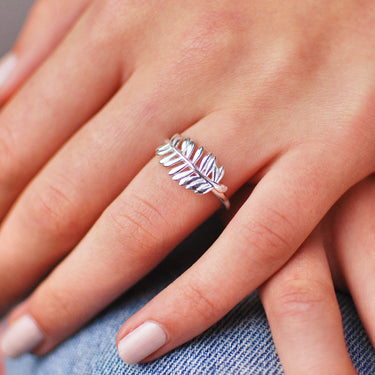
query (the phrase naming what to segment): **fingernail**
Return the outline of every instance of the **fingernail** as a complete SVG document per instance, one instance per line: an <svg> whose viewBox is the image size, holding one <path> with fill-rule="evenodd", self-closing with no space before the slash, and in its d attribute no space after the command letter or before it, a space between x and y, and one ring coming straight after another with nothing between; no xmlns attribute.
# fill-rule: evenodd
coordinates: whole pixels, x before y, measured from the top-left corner
<svg viewBox="0 0 375 375"><path fill-rule="evenodd" d="M161 326L156 323L149 321L147 321L123 338L118 345L118 350L120 358L125 362L129 364L133 364L142 360L164 345L167 341L167 335Z"/></svg>
<svg viewBox="0 0 375 375"><path fill-rule="evenodd" d="M4 57L0 59L0 88L6 82L12 72L15 68L17 64L17 56L13 53L9 53L4 56Z"/></svg>
<svg viewBox="0 0 375 375"><path fill-rule="evenodd" d="M34 320L30 315L25 315L20 318L14 323L6 329L1 340L1 349L3 354L8 357L14 358L31 351L44 339L44 335Z"/></svg>

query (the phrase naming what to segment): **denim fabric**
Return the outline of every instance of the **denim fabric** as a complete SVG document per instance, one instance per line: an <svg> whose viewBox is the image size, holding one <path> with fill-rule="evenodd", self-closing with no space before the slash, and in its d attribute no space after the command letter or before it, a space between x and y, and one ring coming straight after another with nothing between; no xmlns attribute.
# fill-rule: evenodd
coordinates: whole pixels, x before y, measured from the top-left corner
<svg viewBox="0 0 375 375"><path fill-rule="evenodd" d="M215 237L216 221L212 219L190 237L180 246L153 272L114 303L92 322L46 357L42 358L26 355L19 359L7 361L7 375L94 375L141 374L145 375L214 374L283 374L282 369L275 351L267 321L257 293L253 293L215 325L197 338L150 364L128 366L119 359L115 345L115 336L122 323L137 311L201 255L200 249L208 247ZM348 348L358 372L366 375L375 374L375 353L360 322L350 297L339 293L338 298L341 306Z"/></svg>

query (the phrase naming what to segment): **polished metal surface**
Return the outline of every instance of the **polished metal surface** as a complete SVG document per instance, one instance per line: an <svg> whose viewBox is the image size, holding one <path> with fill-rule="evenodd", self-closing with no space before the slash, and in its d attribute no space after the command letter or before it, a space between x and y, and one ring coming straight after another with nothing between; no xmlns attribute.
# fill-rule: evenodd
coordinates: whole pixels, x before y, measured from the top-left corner
<svg viewBox="0 0 375 375"><path fill-rule="evenodd" d="M224 193L228 190L225 185L219 184L224 175L224 166L219 168L216 162L216 157L210 153L203 156L204 151L203 147L199 147L194 153L195 143L189 138L182 139L182 135L176 134L156 150L156 154L163 157L159 162L165 167L170 167L174 166L169 172L173 180L179 181L179 185L183 186L187 189L193 191L197 194L206 194L211 191L222 203L227 209L231 206L228 199Z"/></svg>

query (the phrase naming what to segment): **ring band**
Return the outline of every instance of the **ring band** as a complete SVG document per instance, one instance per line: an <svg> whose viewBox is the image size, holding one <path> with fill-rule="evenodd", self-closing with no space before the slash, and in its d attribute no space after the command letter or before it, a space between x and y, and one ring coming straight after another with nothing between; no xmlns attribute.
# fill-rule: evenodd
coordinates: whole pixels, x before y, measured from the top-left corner
<svg viewBox="0 0 375 375"><path fill-rule="evenodd" d="M195 143L189 138L182 139L182 135L176 134L170 140L166 140L165 144L156 149L156 154L163 157L159 162L165 167L170 167L174 166L169 172L173 180L179 181L179 185L193 191L197 194L204 194L211 192L220 200L226 209L229 209L230 203L225 194L227 190L227 186L219 184L224 175L224 166L219 168L216 162L216 157L210 153L202 157L204 149L200 146L194 153Z"/></svg>

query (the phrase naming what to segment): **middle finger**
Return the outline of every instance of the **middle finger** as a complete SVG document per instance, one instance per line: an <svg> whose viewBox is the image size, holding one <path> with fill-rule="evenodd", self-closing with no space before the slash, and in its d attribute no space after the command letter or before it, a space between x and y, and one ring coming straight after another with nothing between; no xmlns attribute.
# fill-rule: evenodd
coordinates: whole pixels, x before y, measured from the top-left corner
<svg viewBox="0 0 375 375"><path fill-rule="evenodd" d="M119 54L115 52L108 42L99 42L93 31L89 29L89 19L90 13L86 13L50 57L27 82L1 112L0 119L0 220L4 217L12 204L27 184L57 151L92 115L96 113L115 92L121 84L121 63ZM124 79L130 74L128 65L124 71ZM91 33L91 38L82 38L89 33ZM112 59L108 62L108 55L112 55ZM90 96L86 93L96 93ZM91 64L86 64L89 59Z"/></svg>
<svg viewBox="0 0 375 375"><path fill-rule="evenodd" d="M107 206L123 189L141 168L154 154L153 140L167 126L175 132L183 131L193 121L192 114L193 102L188 106L181 103L180 94L149 85L149 73L140 70L134 73L128 82L110 102L63 147L24 192L3 224L0 236L1 251L0 268L1 281L9 286L0 297L0 303L3 309L10 305L32 287L59 260L74 247ZM173 101L182 108L178 111L167 111L166 104L170 106Z"/></svg>

